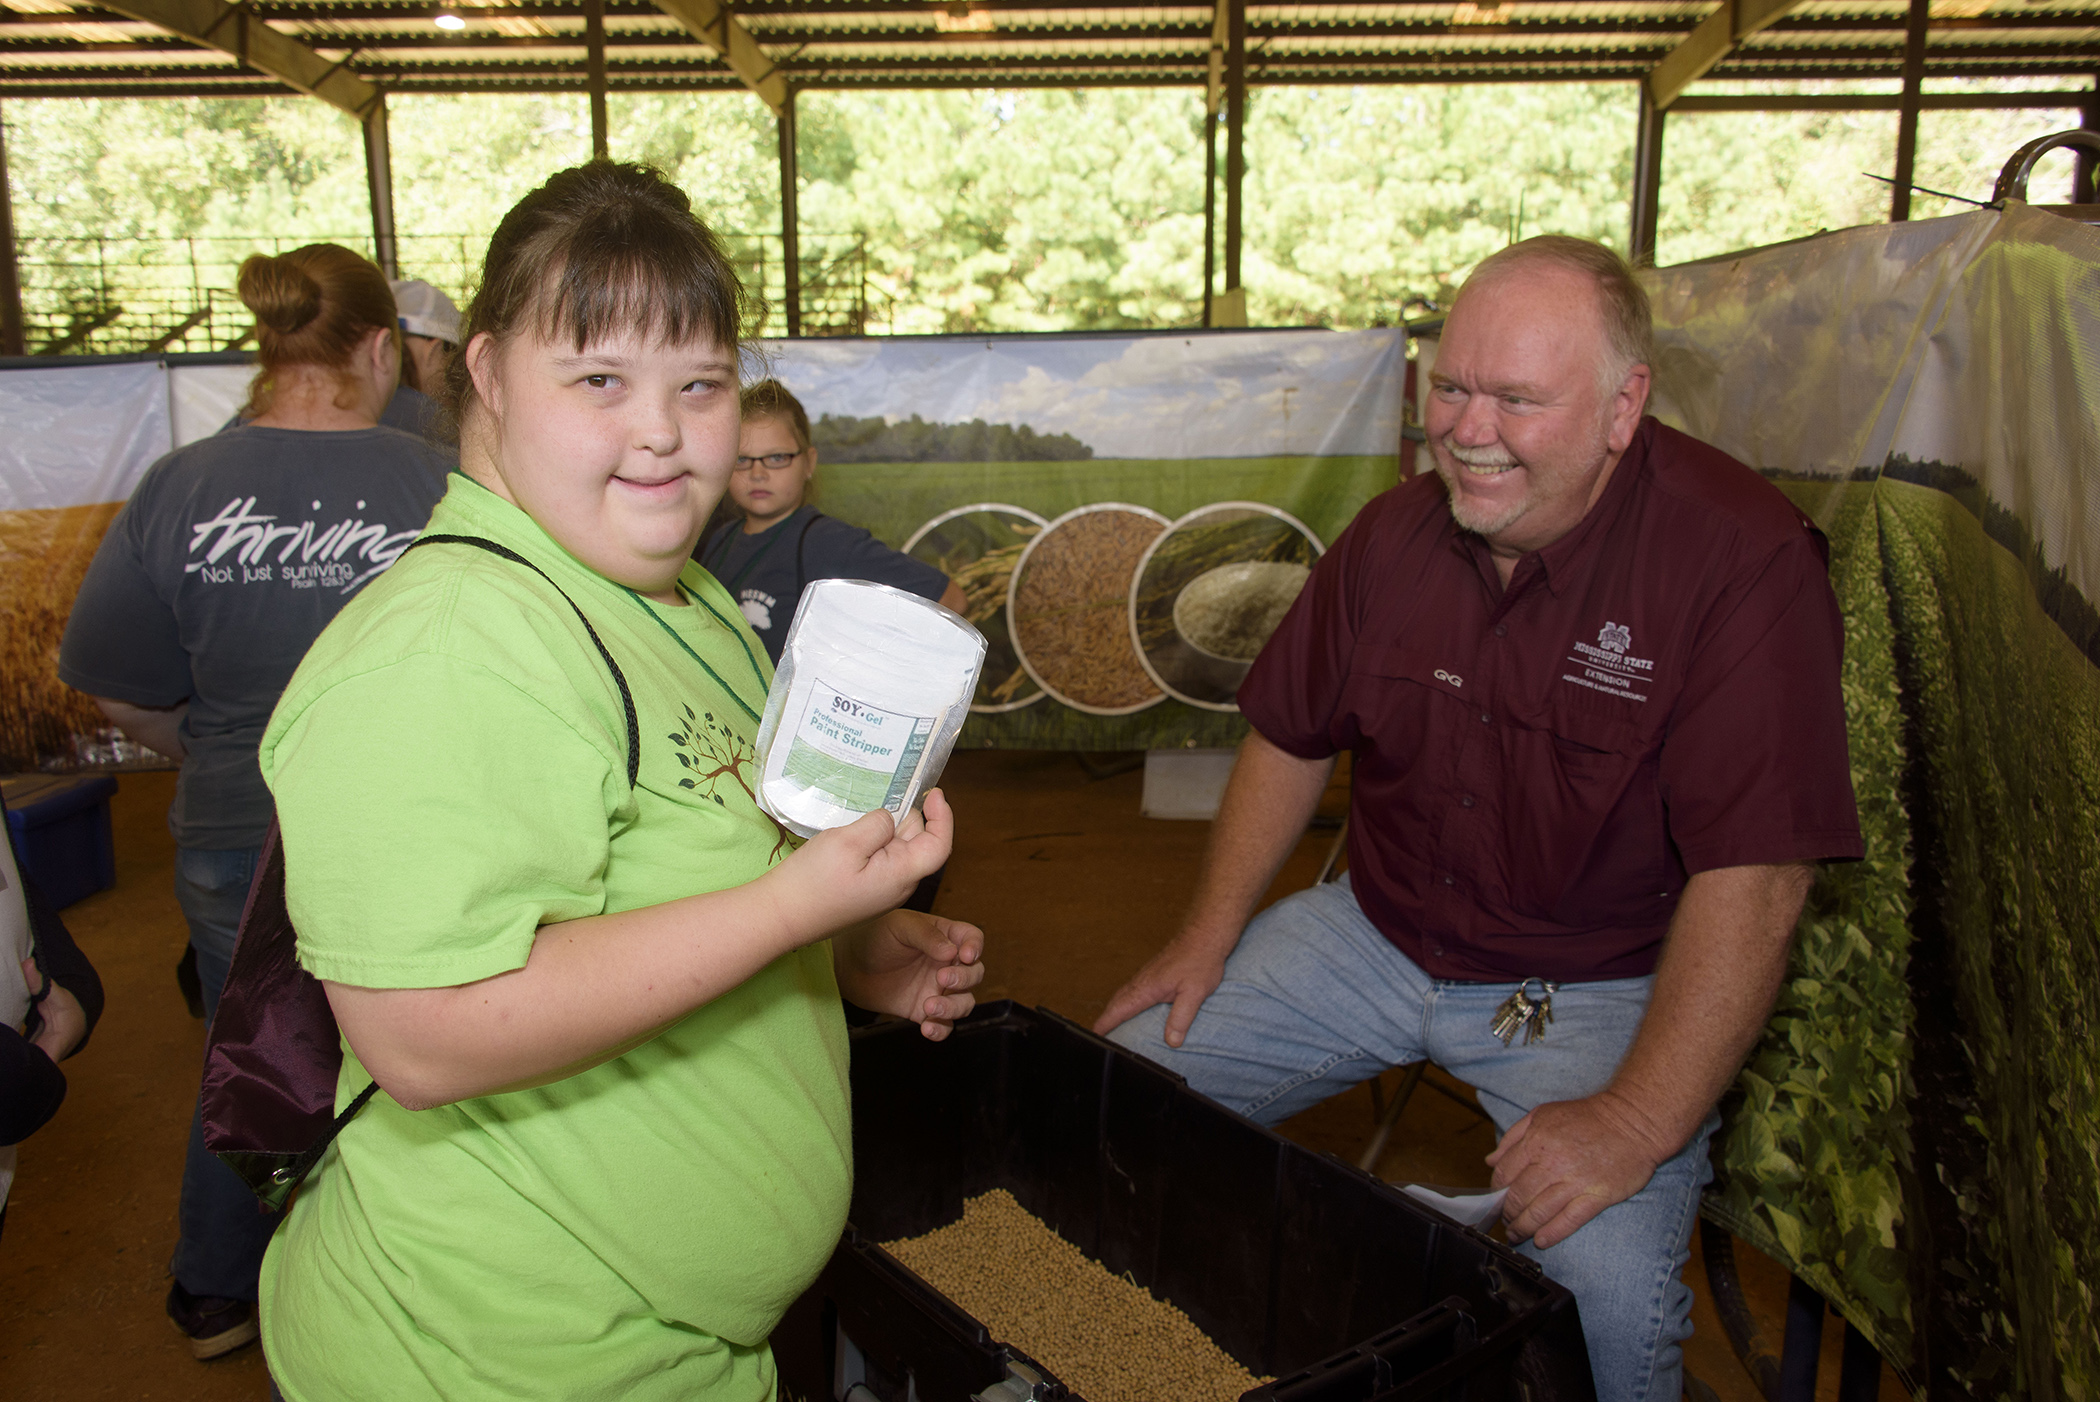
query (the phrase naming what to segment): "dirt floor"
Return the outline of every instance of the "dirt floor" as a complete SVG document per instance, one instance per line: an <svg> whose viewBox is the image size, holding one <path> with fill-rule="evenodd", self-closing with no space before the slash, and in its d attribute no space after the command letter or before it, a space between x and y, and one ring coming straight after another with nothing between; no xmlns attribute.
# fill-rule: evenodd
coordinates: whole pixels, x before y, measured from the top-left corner
<svg viewBox="0 0 2100 1402"><path fill-rule="evenodd" d="M198 1364L163 1315L184 1139L203 1045L202 1025L188 1017L171 973L187 939L171 890L173 850L164 822L173 775L126 774L114 804L118 886L67 909L65 920L101 971L108 1005L94 1043L67 1067L72 1088L58 1119L23 1146L0 1249L0 1391L15 1402L103 1399L263 1400L268 1388L258 1349ZM1090 1022L1117 986L1171 934L1205 842L1208 824L1142 819L1137 770L1097 778L1072 754L975 752L956 756L945 782L960 816L958 848L936 909L984 925L988 934L986 998L1009 997ZM1451 1094L1417 1093L1377 1168L1385 1177L1458 1186L1485 1185L1493 1131L1460 1103L1468 1094L1447 1080ZM1709 1305L1697 1245L1688 1275L1699 1295L1688 1369L1728 1402L1756 1402L1758 1391L1731 1352ZM1282 1126L1296 1140L1354 1162L1374 1127L1368 1088L1357 1088ZM1772 1350L1782 1335L1787 1276L1778 1266L1739 1245L1745 1287ZM1278 880L1275 896L1311 882L1333 835L1314 828ZM1835 1398L1840 1328L1833 1317L1826 1331L1819 1398ZM1884 1375L1883 1398L1900 1397L1892 1375Z"/></svg>

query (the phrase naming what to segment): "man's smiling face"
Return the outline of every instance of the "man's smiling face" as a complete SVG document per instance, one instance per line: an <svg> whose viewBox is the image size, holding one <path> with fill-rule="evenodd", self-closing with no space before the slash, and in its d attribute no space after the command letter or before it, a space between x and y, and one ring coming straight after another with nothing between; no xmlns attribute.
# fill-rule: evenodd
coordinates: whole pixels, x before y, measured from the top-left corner
<svg viewBox="0 0 2100 1402"><path fill-rule="evenodd" d="M1447 321L1434 363L1425 430L1434 466L1446 485L1457 524L1484 537L1499 557L1512 559L1564 536L1596 501L1639 425L1649 383L1647 366L1635 366L1609 388L1604 384L1613 359L1595 284L1586 272L1543 261L1517 266L1463 290Z"/></svg>

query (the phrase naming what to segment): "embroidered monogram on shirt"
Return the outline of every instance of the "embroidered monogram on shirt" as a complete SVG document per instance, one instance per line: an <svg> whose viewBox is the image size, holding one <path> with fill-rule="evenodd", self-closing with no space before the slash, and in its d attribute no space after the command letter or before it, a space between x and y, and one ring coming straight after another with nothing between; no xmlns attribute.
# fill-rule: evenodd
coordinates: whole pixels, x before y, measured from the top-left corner
<svg viewBox="0 0 2100 1402"><path fill-rule="evenodd" d="M1596 643L1575 642L1571 654L1565 660L1577 670L1563 675L1561 680L1628 700L1645 701L1655 665L1653 660L1630 656L1634 637L1627 626L1608 620L1598 632Z"/></svg>

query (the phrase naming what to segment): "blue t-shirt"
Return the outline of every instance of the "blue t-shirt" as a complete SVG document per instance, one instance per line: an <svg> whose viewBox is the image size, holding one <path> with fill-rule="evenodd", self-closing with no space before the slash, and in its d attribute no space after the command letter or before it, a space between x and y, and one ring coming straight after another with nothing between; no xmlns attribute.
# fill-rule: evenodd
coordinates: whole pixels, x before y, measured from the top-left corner
<svg viewBox="0 0 2100 1402"><path fill-rule="evenodd" d="M740 519L719 528L696 553L696 558L726 587L777 666L802 589L811 581L836 578L866 580L896 587L934 601L946 591L948 577L939 569L886 546L866 530L823 515L805 505L776 524L755 535L743 533Z"/></svg>

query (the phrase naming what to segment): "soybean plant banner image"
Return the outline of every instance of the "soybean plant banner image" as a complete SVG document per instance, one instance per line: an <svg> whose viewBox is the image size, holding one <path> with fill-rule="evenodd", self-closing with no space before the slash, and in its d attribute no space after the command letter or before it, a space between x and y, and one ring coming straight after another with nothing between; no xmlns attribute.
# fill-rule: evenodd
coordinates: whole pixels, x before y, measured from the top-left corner
<svg viewBox="0 0 2100 1402"><path fill-rule="evenodd" d="M1405 364L1405 333L1392 329L1342 333L1314 330L802 340L765 343L764 358L807 408L819 454L818 506L944 568L965 588L968 616L994 640L978 705L959 742L966 747L1125 749L1236 744L1246 725L1225 701L1247 665L1217 606L1205 612L1191 646L1139 649L1129 590L1150 548L1177 589L1207 572L1210 586L1240 586L1244 612L1273 625L1276 580L1301 578L1314 544L1330 545L1369 498L1397 483ZM1165 541L1169 525L1222 502L1243 505L1184 522L1184 533ZM1021 654L1002 663L1008 617L1016 617ZM1174 599L1154 608L1170 631Z"/></svg>
<svg viewBox="0 0 2100 1402"><path fill-rule="evenodd" d="M1871 1336L1917 1394L1933 1397L2100 1398L2095 1282L2100 1272L2100 730L2100 231L2009 201L2004 209L1844 232L1644 275L1658 312L1657 413L1766 472L1824 525L1846 626L1844 685L1867 860L1826 868L1810 901L1775 1018L1726 1105L1707 1213L1789 1265Z"/></svg>
<svg viewBox="0 0 2100 1402"><path fill-rule="evenodd" d="M57 681L58 646L82 578L105 531L147 467L174 447L214 431L235 412L250 374L241 357L195 356L178 366L152 357L15 362L0 371L0 629L4 629L6 654L0 674L0 771L69 768L93 759L94 736L106 725L92 704Z"/></svg>

